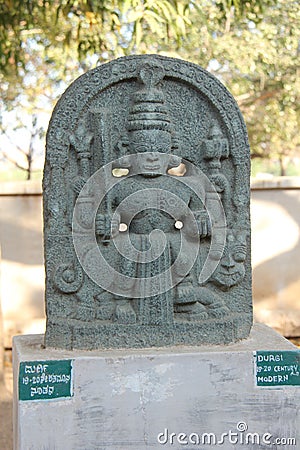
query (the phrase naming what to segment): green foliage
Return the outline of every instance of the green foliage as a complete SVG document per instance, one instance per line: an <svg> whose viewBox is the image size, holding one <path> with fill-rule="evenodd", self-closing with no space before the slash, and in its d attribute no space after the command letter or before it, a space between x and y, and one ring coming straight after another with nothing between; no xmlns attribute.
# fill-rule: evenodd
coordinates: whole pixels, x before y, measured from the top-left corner
<svg viewBox="0 0 300 450"><path fill-rule="evenodd" d="M190 59L207 68L225 83L238 102L247 124L253 158L258 157L276 158L281 161L300 151L299 128L299 100L300 84L299 73L300 32L299 28L300 6L296 1L277 0L276 4L272 2L263 2L264 10L257 5L257 14L248 9L243 16L231 17L231 23L222 22L223 12L211 2L206 2L206 7L202 9L203 16L193 17L191 31L180 52L181 56L188 55ZM211 20L207 21L208 16Z"/></svg>
<svg viewBox="0 0 300 450"><path fill-rule="evenodd" d="M46 55L53 46L68 53L68 49L76 47L79 59L85 58L89 55L97 54L100 61L127 54L133 51L140 52L149 50L148 46L159 49L161 42L178 49L182 41L187 35L198 16L214 25L228 27L231 20L239 21L244 18L258 22L262 19L266 5L274 4L274 0L261 1L231 0L212 1L205 0L201 2L184 0L52 0L0 0L0 63L1 71L9 75L12 71L16 73L25 68L28 60L27 48L28 42L33 41L38 45L43 46ZM211 16L206 14L209 9L217 11Z"/></svg>
<svg viewBox="0 0 300 450"><path fill-rule="evenodd" d="M128 54L133 51L138 51L147 33L152 33L152 37L162 39L167 42L173 40L179 42L181 37L186 35L186 26L191 24L187 17L190 6L188 1L168 0L113 0L109 1L83 0L27 0L0 0L0 65L3 72L7 74L13 71L18 72L26 67L27 55L26 41L34 39L38 44L43 46L46 54L49 49L54 46L68 52L70 48L76 46L79 59L83 59L87 56L97 54L101 61Z"/></svg>

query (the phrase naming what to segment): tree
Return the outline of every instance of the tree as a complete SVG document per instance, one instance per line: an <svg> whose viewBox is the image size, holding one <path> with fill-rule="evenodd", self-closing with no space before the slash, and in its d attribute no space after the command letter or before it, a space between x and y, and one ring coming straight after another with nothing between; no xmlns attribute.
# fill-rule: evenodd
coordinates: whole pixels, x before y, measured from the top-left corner
<svg viewBox="0 0 300 450"><path fill-rule="evenodd" d="M207 68L225 83L237 100L245 118L248 129L253 158L275 158L281 163L281 174L285 174L284 162L289 157L298 153L300 149L299 128L300 123L299 104L300 80L299 71L300 33L299 27L300 11L299 2L279 0L275 2L266 2L265 10L255 16L250 12L238 17L231 17L231 21L225 20L219 8L211 2L206 2L206 10L202 9L205 17L210 16L211 22L194 15L189 39L184 42L180 55L188 54L195 61Z"/></svg>
<svg viewBox="0 0 300 450"><path fill-rule="evenodd" d="M229 31L231 21L239 20L244 17L256 21L260 21L266 5L274 4L276 0L224 0L214 1L204 0L199 7L199 1L181 0L49 0L1 0L0 7L0 52L1 56L0 63L2 71L7 74L13 70L17 72L26 66L27 52L25 41L33 40L44 47L46 56L49 49L54 47L66 50L76 44L80 60L87 56L97 54L100 61L136 52L141 52L149 50L149 31L151 34L150 41L154 48L158 48L161 40L166 44L176 48L181 47L181 40L187 37L187 29L189 33L195 17L199 16L203 19L209 7L218 11L217 21L225 24L225 28ZM206 16L205 21L209 22L212 17Z"/></svg>
<svg viewBox="0 0 300 450"><path fill-rule="evenodd" d="M85 71L91 68L97 63L107 61L111 58L137 52L147 52L152 46L144 41L147 34L151 35L159 42L162 38L167 42L179 42L180 36L185 33L185 26L188 21L186 15L188 7L188 1L166 0L97 1L87 0L32 0L28 1L18 0L0 0L0 64L2 71L0 82L2 89L2 111L20 111L19 115L38 114L42 111L51 111L55 100L71 81ZM34 155L26 148L25 153L32 159ZM6 159L16 159L6 152ZM158 50L153 44L153 52Z"/></svg>
<svg viewBox="0 0 300 450"><path fill-rule="evenodd" d="M25 172L26 174L26 179L29 180L32 178L34 159L37 153L41 154L41 140L45 133L44 128L38 125L38 119L35 113L32 116L32 122L30 127L26 129L28 135L24 137L24 122L17 116L13 129L17 135L18 130L22 129L22 144L17 143L20 139L16 137L12 142L11 133L3 133L6 139L12 146L14 150L13 152L8 152L4 149L2 152L2 158L10 162L17 168Z"/></svg>
<svg viewBox="0 0 300 450"><path fill-rule="evenodd" d="M0 18L1 32L0 37L1 67L3 72L7 74L13 70L17 73L26 66L26 46L22 45L25 41L32 40L44 46L46 57L48 52L53 46L65 50L76 45L80 60L87 56L97 54L100 61L114 57L125 55L140 49L145 32L151 29L154 36L169 42L174 39L178 39L186 33L187 15L190 5L188 0L124 0L99 1L95 0L35 0L1 0Z"/></svg>

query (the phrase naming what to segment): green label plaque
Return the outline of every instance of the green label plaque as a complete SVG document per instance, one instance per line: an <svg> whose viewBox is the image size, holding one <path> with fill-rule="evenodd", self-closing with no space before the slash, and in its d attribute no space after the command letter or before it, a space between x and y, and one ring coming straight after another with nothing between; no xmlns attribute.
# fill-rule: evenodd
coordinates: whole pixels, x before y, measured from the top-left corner
<svg viewBox="0 0 300 450"><path fill-rule="evenodd" d="M46 400L71 397L73 395L72 378L72 360L49 360L45 361L26 361L20 363L19 372L19 400L25 401L34 400Z"/></svg>
<svg viewBox="0 0 300 450"><path fill-rule="evenodd" d="M254 352L256 363L256 386L261 387L295 386L300 386L300 350L296 350L294 351L258 351Z"/></svg>

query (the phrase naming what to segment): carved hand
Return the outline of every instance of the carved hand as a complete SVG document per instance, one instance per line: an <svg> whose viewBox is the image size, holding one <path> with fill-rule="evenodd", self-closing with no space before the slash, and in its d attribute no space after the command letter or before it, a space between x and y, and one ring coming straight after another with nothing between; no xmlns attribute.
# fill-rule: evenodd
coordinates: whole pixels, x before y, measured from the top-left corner
<svg viewBox="0 0 300 450"><path fill-rule="evenodd" d="M96 231L96 235L100 236L103 240L107 240L111 238L114 238L119 232L120 220L120 216L119 214L115 214L112 219L111 215L106 214L102 214L98 213L96 216L95 227Z"/></svg>
<svg viewBox="0 0 300 450"><path fill-rule="evenodd" d="M207 212L208 211L203 210L203 211L196 212L194 213L195 215L199 230L199 236L205 238L203 237L207 237L211 235L211 223L210 218Z"/></svg>
<svg viewBox="0 0 300 450"><path fill-rule="evenodd" d="M228 187L228 181L226 177L222 174L215 174L211 175L211 180L214 184L216 188L217 192L221 192L225 191Z"/></svg>
<svg viewBox="0 0 300 450"><path fill-rule="evenodd" d="M192 221L185 217L183 230L187 236L194 239L203 237L201 238L207 237L211 235L211 224L210 219L208 213L204 210L200 211L194 211L195 221Z"/></svg>

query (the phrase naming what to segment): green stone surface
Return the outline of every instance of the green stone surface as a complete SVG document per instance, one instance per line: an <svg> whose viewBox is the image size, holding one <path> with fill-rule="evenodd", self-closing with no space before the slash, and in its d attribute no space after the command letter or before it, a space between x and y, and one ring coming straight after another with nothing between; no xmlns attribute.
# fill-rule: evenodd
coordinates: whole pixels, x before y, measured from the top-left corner
<svg viewBox="0 0 300 450"><path fill-rule="evenodd" d="M46 347L73 349L121 348L181 345L225 344L248 337L252 324L252 306L249 201L250 156L246 128L236 102L219 80L197 65L181 60L154 55L142 55L122 58L100 66L74 81L56 105L49 124L43 185L44 195L44 244L45 249L47 326L45 341Z"/></svg>

